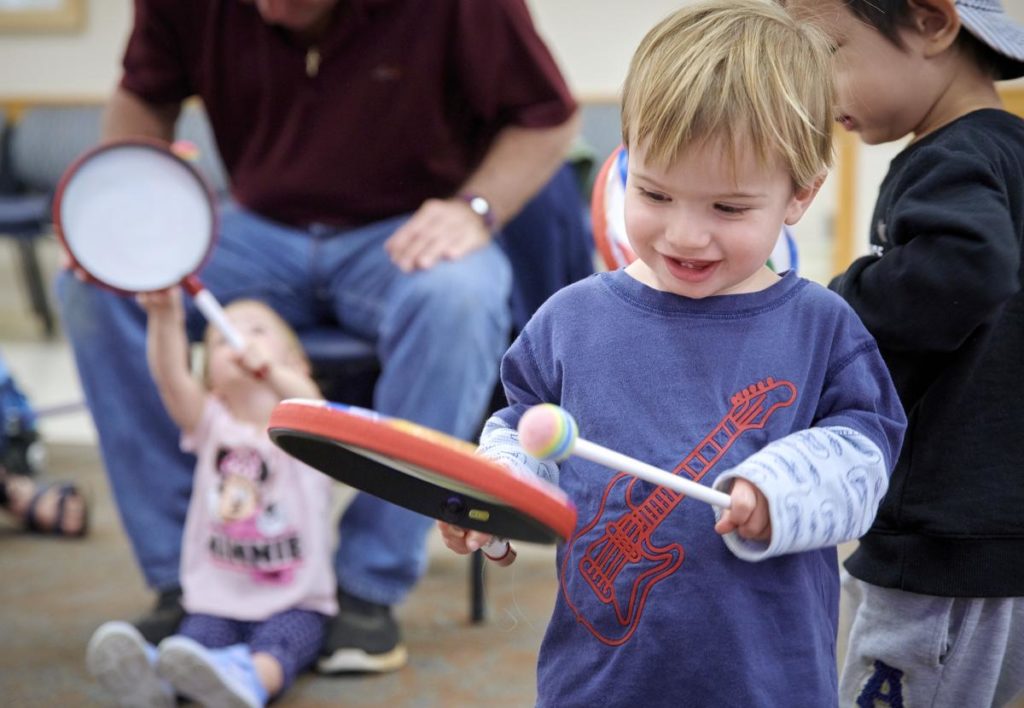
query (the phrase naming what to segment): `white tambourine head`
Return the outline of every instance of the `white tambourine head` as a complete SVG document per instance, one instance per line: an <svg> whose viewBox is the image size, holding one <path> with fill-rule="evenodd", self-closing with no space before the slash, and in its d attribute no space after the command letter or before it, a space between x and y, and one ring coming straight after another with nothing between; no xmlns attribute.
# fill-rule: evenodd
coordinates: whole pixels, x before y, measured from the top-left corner
<svg viewBox="0 0 1024 708"><path fill-rule="evenodd" d="M79 266L103 284L127 292L151 291L172 286L198 269L212 246L215 226L214 206L205 184L191 168L166 150L145 144L114 144L93 153L80 162L67 177L57 205L59 226L64 243Z"/></svg>

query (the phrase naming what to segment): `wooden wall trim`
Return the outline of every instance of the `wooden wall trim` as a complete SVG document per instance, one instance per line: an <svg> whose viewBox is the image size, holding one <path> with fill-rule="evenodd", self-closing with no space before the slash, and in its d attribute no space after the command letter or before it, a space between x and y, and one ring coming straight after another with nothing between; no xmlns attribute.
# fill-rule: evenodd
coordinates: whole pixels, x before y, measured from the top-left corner
<svg viewBox="0 0 1024 708"><path fill-rule="evenodd" d="M857 136L840 128L836 133L836 161L834 173L837 183L837 190L834 220L834 237L831 261L831 276L843 272L852 260L856 251L857 237L855 233L856 220L858 157L860 142Z"/></svg>
<svg viewBox="0 0 1024 708"><path fill-rule="evenodd" d="M1024 86L1015 85L1002 89L1000 93L1004 106L1007 110L1024 118Z"/></svg>
<svg viewBox="0 0 1024 708"><path fill-rule="evenodd" d="M20 96L0 97L0 108L9 121L17 122L26 109L37 106L52 107L102 105L106 100L106 96L66 96Z"/></svg>

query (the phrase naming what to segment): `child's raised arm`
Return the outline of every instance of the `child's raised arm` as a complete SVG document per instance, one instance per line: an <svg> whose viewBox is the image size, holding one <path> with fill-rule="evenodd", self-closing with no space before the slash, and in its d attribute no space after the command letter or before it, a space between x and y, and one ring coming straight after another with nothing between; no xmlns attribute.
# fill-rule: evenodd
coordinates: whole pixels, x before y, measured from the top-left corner
<svg viewBox="0 0 1024 708"><path fill-rule="evenodd" d="M199 422L206 393L199 382L193 376L189 367L189 345L185 330L185 317L179 287L166 290L140 294L137 299L147 314L147 363L162 400L170 416L185 433L191 432Z"/></svg>

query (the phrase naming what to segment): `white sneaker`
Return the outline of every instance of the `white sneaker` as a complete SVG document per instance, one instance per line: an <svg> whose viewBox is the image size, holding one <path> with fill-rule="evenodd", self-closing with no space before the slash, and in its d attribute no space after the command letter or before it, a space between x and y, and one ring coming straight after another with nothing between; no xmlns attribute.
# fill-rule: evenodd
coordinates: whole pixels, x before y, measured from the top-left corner
<svg viewBox="0 0 1024 708"><path fill-rule="evenodd" d="M264 704L251 684L256 676L247 677L239 667L224 656L226 650L210 650L190 638L176 635L164 640L159 644L156 665L157 674L171 683L177 693L190 699L206 708L263 708Z"/></svg>
<svg viewBox="0 0 1024 708"><path fill-rule="evenodd" d="M113 621L104 624L95 631L88 644L86 652L86 663L89 673L96 678L101 685L116 698L118 705L124 708L174 708L176 702L173 690L156 675L151 656L155 656L155 651L144 639L135 627L125 622Z"/></svg>

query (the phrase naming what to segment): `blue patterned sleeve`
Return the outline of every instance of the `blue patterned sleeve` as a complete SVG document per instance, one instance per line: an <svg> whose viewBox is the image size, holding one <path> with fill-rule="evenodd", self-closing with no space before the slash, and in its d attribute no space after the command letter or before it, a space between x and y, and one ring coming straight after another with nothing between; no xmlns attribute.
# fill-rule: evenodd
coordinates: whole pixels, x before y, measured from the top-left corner
<svg viewBox="0 0 1024 708"><path fill-rule="evenodd" d="M497 416L492 416L487 421L482 432L477 453L490 460L497 462L516 474L524 476L533 475L553 484L558 485L559 469L556 463L549 461L541 461L525 452L519 443L518 432Z"/></svg>
<svg viewBox="0 0 1024 708"><path fill-rule="evenodd" d="M742 478L757 486L766 497L769 508L772 532L771 541L766 543L745 539L733 532L724 537L727 546L738 558L753 561L835 545L858 538L869 529L888 486L889 472L885 457L879 447L866 436L848 427L835 426L813 428L796 432L771 443L716 479L714 487L728 493L735 478Z"/></svg>

